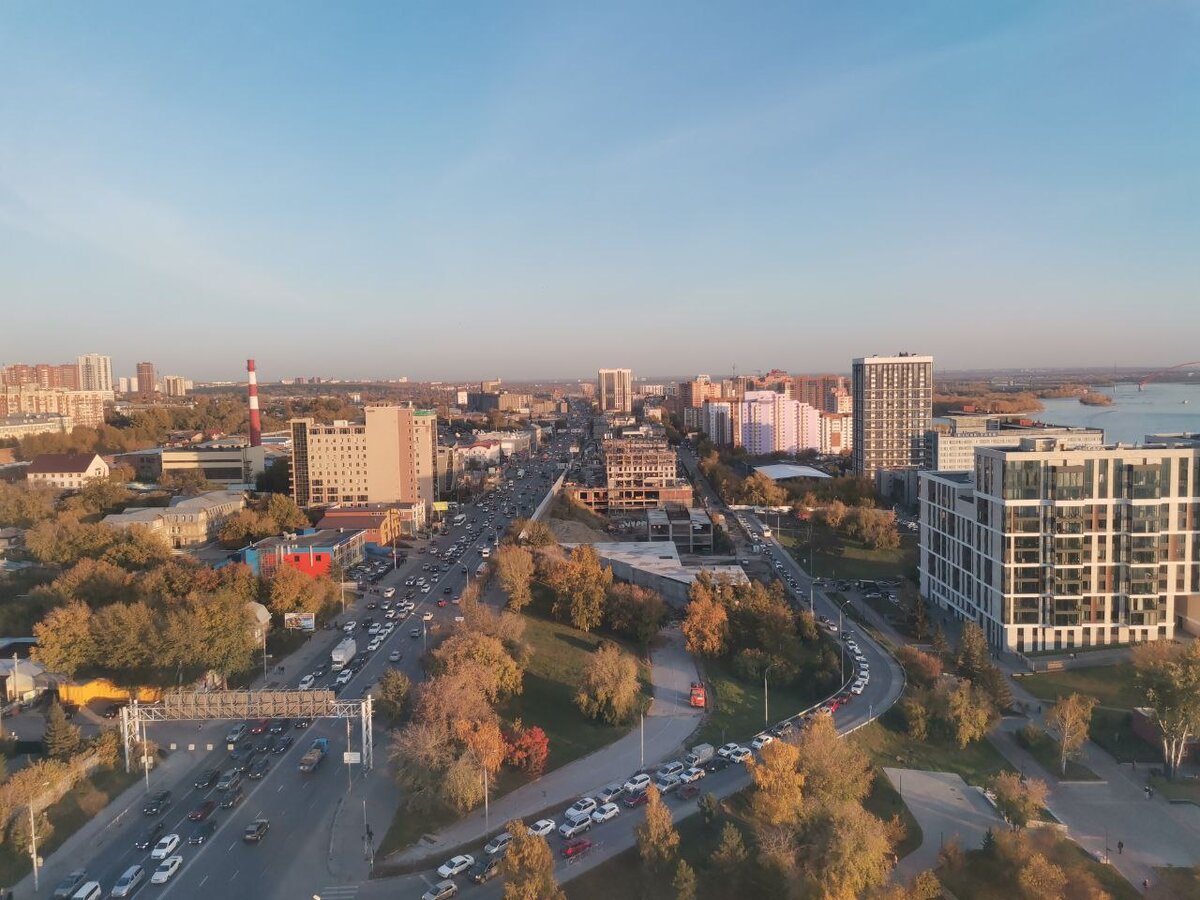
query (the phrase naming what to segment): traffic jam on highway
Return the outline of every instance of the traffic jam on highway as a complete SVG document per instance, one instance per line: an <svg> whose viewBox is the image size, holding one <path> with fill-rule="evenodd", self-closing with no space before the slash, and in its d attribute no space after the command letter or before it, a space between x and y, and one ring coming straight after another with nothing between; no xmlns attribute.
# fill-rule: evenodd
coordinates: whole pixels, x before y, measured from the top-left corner
<svg viewBox="0 0 1200 900"><path fill-rule="evenodd" d="M142 808L126 810L112 826L118 836L84 866L61 879L50 896L64 900L98 900L103 897L124 898L147 891L165 894L178 887L182 896L262 896L252 869L254 848L278 841L280 855L295 835L287 832L308 827L291 809L270 810L280 797L321 780L322 761L348 747L335 722L262 718L226 727L223 743L183 780L149 794ZM300 690L331 690L344 700L367 696L388 667L418 661L426 646L409 651L409 645L461 621L457 607L463 587L479 573L513 519L531 514L561 470L555 444L529 463L511 463L501 483L451 514L439 534L418 545L411 556L363 561L348 573L357 584L344 612L330 626L343 632L329 642L316 665L288 682ZM223 843L214 862L201 871L196 866L201 853L212 843ZM241 882L224 887L208 882L230 874ZM301 784L288 788L287 778L300 778ZM263 785L270 780L275 788L264 793Z"/></svg>

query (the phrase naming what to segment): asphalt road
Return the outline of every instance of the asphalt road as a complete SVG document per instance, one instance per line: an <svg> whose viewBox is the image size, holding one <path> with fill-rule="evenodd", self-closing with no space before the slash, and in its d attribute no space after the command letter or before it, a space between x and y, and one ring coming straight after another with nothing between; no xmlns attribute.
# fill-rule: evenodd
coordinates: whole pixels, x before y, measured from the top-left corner
<svg viewBox="0 0 1200 900"><path fill-rule="evenodd" d="M149 726L149 739L161 743L196 744L196 765L174 784L153 783L153 790L171 789L173 800L163 815L150 817L133 810L108 832L92 857L79 862L107 891L130 865L139 864L146 868L146 884L137 891L137 897L214 897L230 898L310 897L331 880L342 845L333 829L336 820L338 833L351 828L362 869L361 815L352 807L379 787L391 789L387 763L387 732L379 726L375 730L375 770L363 775L340 762L348 741L344 721L323 719L304 730L288 729L296 742L283 754L270 754L271 765L262 780L243 780L244 800L232 810L215 810L216 833L202 846L183 845L175 851L184 857L184 866L168 885L149 885L149 876L157 865L148 851L134 849L135 839L157 820L165 823L164 833L177 833L185 843L196 825L186 817L201 801L220 798L215 788L196 790L191 787L202 771L230 766L223 739L233 722L210 723L199 729L183 722ZM435 559L415 551L399 569L388 573L375 587L396 587L395 602L406 594L405 578L425 575L433 581L429 594L415 594L416 610L396 628L338 695L343 699L363 696L391 664L419 681L422 643L409 635L427 611L433 614L429 629L452 629L457 606L436 607L437 599L457 597L482 560L479 551L494 531L502 533L513 517L498 515L493 503L493 526L482 527L487 514L471 506L462 510L482 528L473 538L467 535L470 521L431 542L440 549L465 539L468 550L443 573L421 572L421 563ZM508 495L526 492L514 502L532 511L552 482L539 474L553 469L553 460L536 469L527 463L516 463L527 472ZM300 773L296 765L314 738L329 738L330 755L314 773ZM262 816L270 820L270 832L259 846L242 843L241 834L245 825ZM365 604L382 596L358 597L340 620L370 616L383 623L383 610L365 610ZM320 632L313 640L323 643L322 662L344 635L339 631ZM361 728L356 720L351 731L351 749L361 751ZM305 672L288 669L287 684L294 687ZM354 632L362 655L368 641L361 627ZM326 673L314 687L330 687L337 673ZM387 822L376 821L376 841L382 838ZM399 663L387 662L392 649L403 653ZM301 895L294 890L297 877L306 885ZM209 743L217 747L210 753L202 750ZM43 885L47 895L54 885Z"/></svg>

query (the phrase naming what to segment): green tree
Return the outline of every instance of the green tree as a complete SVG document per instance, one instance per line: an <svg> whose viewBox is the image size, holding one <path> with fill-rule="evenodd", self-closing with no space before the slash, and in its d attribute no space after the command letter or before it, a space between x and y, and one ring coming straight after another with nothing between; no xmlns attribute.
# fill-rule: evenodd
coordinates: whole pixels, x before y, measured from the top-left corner
<svg viewBox="0 0 1200 900"><path fill-rule="evenodd" d="M987 697L980 691L976 690L969 681L963 681L949 693L946 699L946 719L960 748L964 748L971 743L984 737L992 720L993 712Z"/></svg>
<svg viewBox="0 0 1200 900"><path fill-rule="evenodd" d="M522 820L516 819L508 823L507 830L512 839L503 858L502 867L504 884L503 891L503 900L565 900L565 894L559 886L554 874L554 858L545 837L531 835Z"/></svg>
<svg viewBox="0 0 1200 900"><path fill-rule="evenodd" d="M855 803L845 803L824 810L805 834L806 851L801 863L817 890L817 895L832 900L854 900L885 883L889 875L892 855L892 844L886 824Z"/></svg>
<svg viewBox="0 0 1200 900"><path fill-rule="evenodd" d="M455 673L469 670L479 686L491 703L522 693L524 671L521 665L512 657L498 638L488 635L471 632L460 632L451 636L432 652L435 673Z"/></svg>
<svg viewBox="0 0 1200 900"><path fill-rule="evenodd" d="M640 688L636 661L612 642L604 641L590 657L575 699L578 707L590 718L601 718L612 725L627 721L637 709Z"/></svg>
<svg viewBox="0 0 1200 900"><path fill-rule="evenodd" d="M612 631L629 636L645 648L658 632L668 610L661 597L656 591L630 584L614 584L610 589L606 614L608 626Z"/></svg>
<svg viewBox="0 0 1200 900"><path fill-rule="evenodd" d="M757 827L792 826L798 824L803 813L806 778L800 770L800 750L796 745L783 741L773 741L762 748L760 760L751 759L747 761L747 767L754 789L751 795L751 812Z"/></svg>
<svg viewBox="0 0 1200 900"><path fill-rule="evenodd" d="M78 750L81 742L80 730L69 721L64 710L57 700L53 700L48 709L43 739L46 754L53 759L67 760Z"/></svg>
<svg viewBox="0 0 1200 900"><path fill-rule="evenodd" d="M755 472L742 482L741 497L743 503L756 506L781 506L787 502L787 492L776 483L762 473Z"/></svg>
<svg viewBox="0 0 1200 900"><path fill-rule="evenodd" d="M1066 776L1067 762L1087 742L1093 711L1097 703L1096 698L1074 693L1068 697L1061 699L1051 708L1046 718L1047 724L1059 733L1061 775Z"/></svg>
<svg viewBox="0 0 1200 900"><path fill-rule="evenodd" d="M82 601L73 601L65 605L51 610L33 629L37 643L32 652L32 657L52 672L73 677L95 664L97 657L97 645L92 632L92 610Z"/></svg>
<svg viewBox="0 0 1200 900"><path fill-rule="evenodd" d="M397 669L389 667L383 674L378 683L376 691L377 695L376 701L382 714L393 723L397 722L403 715L407 707L412 687L411 680L406 674Z"/></svg>
<svg viewBox="0 0 1200 900"><path fill-rule="evenodd" d="M207 492L221 489L222 485L208 480L201 469L179 470L163 473L159 480L160 486L167 490L175 491L183 495L194 496Z"/></svg>
<svg viewBox="0 0 1200 900"><path fill-rule="evenodd" d="M585 632L589 632L597 627L603 619L606 597L613 578L611 568L602 567L597 553L591 545L581 544L572 551L561 572L563 592L556 603L556 611L566 608L569 619L575 627Z"/></svg>
<svg viewBox="0 0 1200 900"><path fill-rule="evenodd" d="M532 600L531 586L535 571L533 555L528 549L512 544L506 544L498 549L496 556L496 569L500 584L508 597L508 609L518 612L527 606Z"/></svg>
<svg viewBox="0 0 1200 900"><path fill-rule="evenodd" d="M694 870L686 861L681 859L678 863L673 881L676 900L696 900L697 892L697 880Z"/></svg>
<svg viewBox="0 0 1200 900"><path fill-rule="evenodd" d="M944 660L949 652L949 646L944 632L940 623L935 626L931 643L931 652L940 660Z"/></svg>
<svg viewBox="0 0 1200 900"><path fill-rule="evenodd" d="M647 797L644 821L634 828L639 855L644 864L652 868L659 868L671 862L677 855L680 838L674 826L671 812L663 801L657 788L652 783L647 790Z"/></svg>
<svg viewBox="0 0 1200 900"><path fill-rule="evenodd" d="M800 733L796 740L797 770L805 779L805 791L809 816L816 809L824 809L844 803L859 803L870 793L874 778L874 769L868 755L856 741L843 739L838 734L831 716L816 716Z"/></svg>
<svg viewBox="0 0 1200 900"><path fill-rule="evenodd" d="M41 522L54 517L56 492L51 489L31 484L12 484L0 480L0 527L10 527L29 528Z"/></svg>
<svg viewBox="0 0 1200 900"><path fill-rule="evenodd" d="M1004 772L992 777L989 786L993 793L996 807L1003 817L1016 828L1024 828L1039 815L1048 794L1048 788L1044 781L1036 779L1023 779L1015 773Z"/></svg>
<svg viewBox="0 0 1200 900"><path fill-rule="evenodd" d="M711 858L714 866L731 883L737 880L747 859L748 855L741 832L732 822L726 822L722 830L719 843Z"/></svg>
<svg viewBox="0 0 1200 900"><path fill-rule="evenodd" d="M1189 741L1200 731L1200 641L1191 641L1184 645L1151 642L1134 649L1133 660L1137 683L1144 691L1160 733L1166 773L1171 779L1177 776Z"/></svg>
<svg viewBox="0 0 1200 900"><path fill-rule="evenodd" d="M978 684L982 672L990 666L990 662L986 639L983 630L977 623L968 621L963 625L956 657L956 667L959 675Z"/></svg>
<svg viewBox="0 0 1200 900"><path fill-rule="evenodd" d="M705 824L711 826L717 822L720 812L720 802L714 793L708 792L701 796L698 802L698 806L702 814Z"/></svg>

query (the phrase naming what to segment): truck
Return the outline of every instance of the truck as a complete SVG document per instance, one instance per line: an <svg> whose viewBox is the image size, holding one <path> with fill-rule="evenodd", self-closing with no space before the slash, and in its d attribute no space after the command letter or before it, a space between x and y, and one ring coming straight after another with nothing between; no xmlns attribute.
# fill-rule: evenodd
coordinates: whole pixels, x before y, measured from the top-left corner
<svg viewBox="0 0 1200 900"><path fill-rule="evenodd" d="M706 690L705 685L700 681L691 682L689 703L692 707L701 708L706 708Z"/></svg>
<svg viewBox="0 0 1200 900"><path fill-rule="evenodd" d="M684 763L689 767L695 767L702 766L713 758L715 754L715 749L712 744L706 743L695 745L685 758Z"/></svg>
<svg viewBox="0 0 1200 900"><path fill-rule="evenodd" d="M331 667L333 671L341 671L353 659L357 652L357 644L353 637L347 637L335 646L331 653Z"/></svg>
<svg viewBox="0 0 1200 900"><path fill-rule="evenodd" d="M313 740L308 751L300 759L298 767L300 772L310 772L316 769L321 763L327 754L329 747L329 741L325 738L318 738Z"/></svg>

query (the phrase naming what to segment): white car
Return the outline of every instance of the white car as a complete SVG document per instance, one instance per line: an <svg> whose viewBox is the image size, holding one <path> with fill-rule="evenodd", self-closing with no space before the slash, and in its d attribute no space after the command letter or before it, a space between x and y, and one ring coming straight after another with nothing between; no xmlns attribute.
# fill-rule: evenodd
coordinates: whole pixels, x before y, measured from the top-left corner
<svg viewBox="0 0 1200 900"><path fill-rule="evenodd" d="M861 695L865 689L866 683L860 680L853 682L850 688L851 693L857 695Z"/></svg>
<svg viewBox="0 0 1200 900"><path fill-rule="evenodd" d="M396 592L395 587L390 587L385 588L382 595L386 598L390 598L394 596Z"/></svg>
<svg viewBox="0 0 1200 900"><path fill-rule="evenodd" d="M163 860L151 876L151 884L163 884L170 880L182 865L183 859L182 855L173 855Z"/></svg>
<svg viewBox="0 0 1200 900"><path fill-rule="evenodd" d="M430 593L431 588L430 585L426 584L421 587L421 591L424 595Z"/></svg>
<svg viewBox="0 0 1200 900"><path fill-rule="evenodd" d="M394 650L389 653L388 661L394 663L400 661L401 657L401 654L399 650Z"/></svg>
<svg viewBox="0 0 1200 900"><path fill-rule="evenodd" d="M697 767L693 767L678 775L681 782L689 784L699 780L705 777L706 773L704 769Z"/></svg>
<svg viewBox="0 0 1200 900"><path fill-rule="evenodd" d="M754 750L759 750L768 744L774 741L774 736L767 734L760 734L753 739L750 746Z"/></svg>
<svg viewBox="0 0 1200 900"><path fill-rule="evenodd" d="M598 805L594 799L590 797L585 797L578 800L564 812L564 817L568 820L574 822L589 817Z"/></svg>
<svg viewBox="0 0 1200 900"><path fill-rule="evenodd" d="M314 676L311 673L301 678L298 684L298 689L304 691L309 690L312 686L315 680Z"/></svg>
<svg viewBox="0 0 1200 900"><path fill-rule="evenodd" d="M738 747L727 756L732 762L739 763L743 763L752 757L752 753L748 748L742 747Z"/></svg>
<svg viewBox="0 0 1200 900"><path fill-rule="evenodd" d="M346 669L339 673L336 679L335 684L339 686L344 686L352 679L354 674L352 670Z"/></svg>
<svg viewBox="0 0 1200 900"><path fill-rule="evenodd" d="M552 819L540 819L527 828L527 833L532 836L540 836L544 837L554 831L556 824Z"/></svg>
<svg viewBox="0 0 1200 900"><path fill-rule="evenodd" d="M171 833L160 839L151 852L151 858L157 860L162 860L167 858L178 846L180 842L179 834Z"/></svg>
<svg viewBox="0 0 1200 900"><path fill-rule="evenodd" d="M348 634L352 634L357 626L357 620L349 620L344 624L342 629L344 633Z"/></svg>
<svg viewBox="0 0 1200 900"><path fill-rule="evenodd" d="M590 814L577 820L572 820L564 821L559 827L558 832L561 837L568 840L578 836L590 830L592 822Z"/></svg>
<svg viewBox="0 0 1200 900"><path fill-rule="evenodd" d="M422 614L422 622L428 622L432 621L434 617L432 611L427 611Z"/></svg>
<svg viewBox="0 0 1200 900"><path fill-rule="evenodd" d="M628 795L639 794L647 790L650 785L652 780L648 774L638 774L633 776L622 785L623 791Z"/></svg>
<svg viewBox="0 0 1200 900"><path fill-rule="evenodd" d="M383 640L382 636L376 636L368 643L368 652L375 652L381 645Z"/></svg>
<svg viewBox="0 0 1200 900"><path fill-rule="evenodd" d="M682 762L676 761L671 761L662 765L659 770L655 773L655 777L660 780L670 776L677 776L683 772L686 768Z"/></svg>
<svg viewBox="0 0 1200 900"><path fill-rule="evenodd" d="M717 755L723 758L729 758L732 753L740 748L740 745L736 743L728 743L717 749Z"/></svg>
<svg viewBox="0 0 1200 900"><path fill-rule="evenodd" d="M485 845L484 850L486 854L493 855L503 853L508 847L513 837L506 831L499 834Z"/></svg>
<svg viewBox="0 0 1200 900"><path fill-rule="evenodd" d="M441 878L450 878L459 874L471 867L475 861L473 856L469 854L456 855L438 868L437 873Z"/></svg>
<svg viewBox="0 0 1200 900"><path fill-rule="evenodd" d="M382 628L382 625L379 623L372 623L368 629L368 636L374 636L378 634Z"/></svg>
<svg viewBox="0 0 1200 900"><path fill-rule="evenodd" d="M609 802L604 804L592 812L591 817L592 821L597 824L601 824L615 817L619 814L619 807L614 803Z"/></svg>

